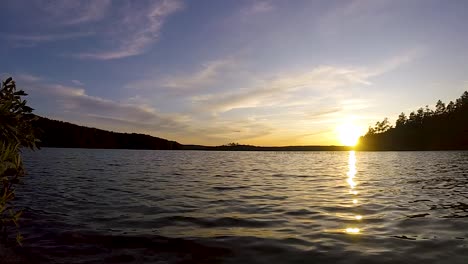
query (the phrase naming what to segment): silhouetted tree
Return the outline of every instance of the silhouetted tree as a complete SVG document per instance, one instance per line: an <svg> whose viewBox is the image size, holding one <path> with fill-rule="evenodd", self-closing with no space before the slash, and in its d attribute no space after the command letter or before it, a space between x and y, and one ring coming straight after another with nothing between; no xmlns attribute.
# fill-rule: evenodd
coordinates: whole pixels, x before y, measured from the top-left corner
<svg viewBox="0 0 468 264"><path fill-rule="evenodd" d="M420 124L420 122L421 124L424 118L424 109L422 107L418 109L416 113L416 117L415 115L416 120L415 121Z"/></svg>
<svg viewBox="0 0 468 264"><path fill-rule="evenodd" d="M398 127L402 126L406 124L408 120L405 114L402 112L399 116L397 120L396 121L396 127Z"/></svg>
<svg viewBox="0 0 468 264"><path fill-rule="evenodd" d="M446 109L445 108L445 104L440 100L438 100L436 104L436 107L435 114L438 115L444 114Z"/></svg>
<svg viewBox="0 0 468 264"><path fill-rule="evenodd" d="M18 221L22 211L16 210L13 203L15 196L15 185L20 182L20 178L25 174L20 149L24 147L34 149L37 141L32 123L35 118L32 113L33 109L26 105L27 103L22 97L28 95L22 90L17 91L15 82L10 77L2 83L0 91L0 180L1 184L0 191L0 231L5 241L8 237L8 229L18 227ZM16 240L20 245L22 239L21 235L17 232Z"/></svg>
<svg viewBox="0 0 468 264"><path fill-rule="evenodd" d="M455 105L453 101L450 101L448 105L447 104L446 113L450 113L454 112L455 109Z"/></svg>
<svg viewBox="0 0 468 264"><path fill-rule="evenodd" d="M395 129L384 122L377 122L375 127L369 129L368 133L360 139L360 149L391 150L431 150L454 149L468 149L468 91L465 91L460 98L457 99L455 103L451 101L446 105L440 100L437 101L434 111L427 106L409 114L409 118L406 118L405 114L401 113L396 121Z"/></svg>
<svg viewBox="0 0 468 264"><path fill-rule="evenodd" d="M383 118L385 119L381 122L376 122L376 124L374 128L372 129L374 133L382 133L386 131L391 128L392 128L389 121L388 122L388 118Z"/></svg>

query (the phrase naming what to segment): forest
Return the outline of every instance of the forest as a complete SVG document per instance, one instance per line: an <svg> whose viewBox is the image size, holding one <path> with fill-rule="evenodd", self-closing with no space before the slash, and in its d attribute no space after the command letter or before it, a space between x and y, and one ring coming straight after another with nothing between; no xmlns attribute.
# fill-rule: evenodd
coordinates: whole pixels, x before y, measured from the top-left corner
<svg viewBox="0 0 468 264"><path fill-rule="evenodd" d="M412 112L407 117L404 112L399 115L394 126L391 125L387 118L382 121L376 123L375 127L370 127L367 133L360 138L357 150L468 150L468 91L465 91L455 102L450 101L447 105L440 100L436 102L435 109L432 109L427 106Z"/></svg>
<svg viewBox="0 0 468 264"><path fill-rule="evenodd" d="M40 141L38 145L42 147L86 148L119 149L139 149L164 150L181 149L182 145L177 142L142 134L132 133L120 133L82 126L37 116L34 125L38 131L37 134Z"/></svg>

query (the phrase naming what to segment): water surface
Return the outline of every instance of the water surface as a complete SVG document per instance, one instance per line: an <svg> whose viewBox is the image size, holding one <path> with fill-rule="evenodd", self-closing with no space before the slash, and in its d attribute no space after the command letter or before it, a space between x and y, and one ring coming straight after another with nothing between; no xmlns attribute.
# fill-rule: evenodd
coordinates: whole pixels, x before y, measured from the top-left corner
<svg viewBox="0 0 468 264"><path fill-rule="evenodd" d="M25 152L25 163L29 174L18 192L19 204L26 209L22 228L25 238L25 247L19 251L38 263L282 263L468 263L468 152L231 152L44 149L33 153Z"/></svg>

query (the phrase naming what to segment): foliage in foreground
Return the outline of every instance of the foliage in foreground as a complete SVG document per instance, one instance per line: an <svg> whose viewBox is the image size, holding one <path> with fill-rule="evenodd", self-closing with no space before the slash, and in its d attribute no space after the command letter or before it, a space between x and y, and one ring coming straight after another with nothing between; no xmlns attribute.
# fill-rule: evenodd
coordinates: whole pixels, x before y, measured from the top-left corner
<svg viewBox="0 0 468 264"><path fill-rule="evenodd" d="M361 137L358 148L364 150L468 150L468 91L466 91L454 102L451 101L446 105L440 100L436 103L434 111L427 106L424 108L420 108L415 112L411 112L408 117L403 113L400 114L394 127L389 122L386 117L382 122L377 122L374 127L370 127L366 135Z"/></svg>
<svg viewBox="0 0 468 264"><path fill-rule="evenodd" d="M0 179L1 183L0 196L0 233L4 242L7 240L9 229L15 229L17 233L16 240L20 245L22 238L18 231L18 221L21 215L22 211L15 209L13 203L15 196L15 185L19 183L21 178L25 173L21 156L21 147L35 149L37 140L35 137L32 122L36 118L32 113L33 109L26 105L26 101L22 100L22 96L28 95L22 90L16 91L16 85L11 77L2 82L0 93Z"/></svg>

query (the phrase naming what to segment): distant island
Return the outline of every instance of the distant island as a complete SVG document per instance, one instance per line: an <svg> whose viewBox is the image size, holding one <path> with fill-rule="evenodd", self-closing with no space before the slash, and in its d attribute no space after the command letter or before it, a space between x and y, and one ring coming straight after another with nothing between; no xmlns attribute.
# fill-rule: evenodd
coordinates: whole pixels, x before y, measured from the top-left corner
<svg viewBox="0 0 468 264"><path fill-rule="evenodd" d="M468 150L468 91L465 91L455 102L451 101L446 105L440 100L435 104L435 110L430 109L428 105L424 108L420 108L415 112L411 112L408 117L403 113L400 114L394 127L389 122L387 118L380 122L377 122L374 127L370 127L366 135L362 136L357 147L358 150Z"/></svg>
<svg viewBox="0 0 468 264"><path fill-rule="evenodd" d="M349 146L332 146L334 145L328 146L279 146L275 147L269 146L260 146L246 145L234 143L229 144L220 146L211 146L189 145L183 145L182 148L188 150L202 150L225 151L346 151L353 150L353 147Z"/></svg>

